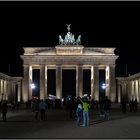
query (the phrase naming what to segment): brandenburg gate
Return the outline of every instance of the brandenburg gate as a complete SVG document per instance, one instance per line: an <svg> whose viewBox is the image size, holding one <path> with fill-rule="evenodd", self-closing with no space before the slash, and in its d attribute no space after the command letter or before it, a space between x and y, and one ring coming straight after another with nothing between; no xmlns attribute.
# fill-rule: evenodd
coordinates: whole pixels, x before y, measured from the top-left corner
<svg viewBox="0 0 140 140"><path fill-rule="evenodd" d="M111 99L112 102L115 102L116 98L116 90L115 67L115 62L118 57L114 53L115 48L111 48L91 47L84 47L81 43L81 36L80 34L76 40L73 35L70 31L70 25L66 25L68 26L68 31L64 39L59 34L59 45L58 45L54 47L24 47L24 54L20 56L23 60L23 65L24 69L22 87L22 98L23 102L25 102L32 99L32 90L30 85L32 84L33 74L33 70L36 69L40 69L40 99L47 99L48 95L47 90L47 70L50 69L55 69L56 73L56 97L61 99L62 97L62 70L65 69L72 69L76 70L76 97L78 96L82 97L83 95L83 69L90 69L91 73L91 98L94 98L95 100L99 100L99 70L101 69L105 70L106 89L105 94L107 96Z"/></svg>

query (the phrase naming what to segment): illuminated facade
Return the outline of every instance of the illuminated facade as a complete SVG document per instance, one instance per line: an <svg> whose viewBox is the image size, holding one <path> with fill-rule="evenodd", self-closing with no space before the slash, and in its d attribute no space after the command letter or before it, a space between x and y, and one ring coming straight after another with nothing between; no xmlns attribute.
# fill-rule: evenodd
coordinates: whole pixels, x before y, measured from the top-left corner
<svg viewBox="0 0 140 140"><path fill-rule="evenodd" d="M24 102L25 102L32 99L32 90L30 86L32 82L32 75L33 69L40 69L40 99L45 99L48 97L47 88L47 70L50 69L55 69L56 71L56 94L57 98L62 98L62 69L75 69L76 71L76 96L83 96L83 69L90 69L91 71L91 97L95 99L95 100L99 100L99 71L100 69L104 69L106 74L105 73L106 81L106 96L107 96L114 102L116 99L116 90L115 69L115 62L118 57L114 53L115 48L105 48L85 47L81 45L59 45L55 47L39 47L41 48L33 47L35 48L28 47L24 48L24 54L20 56L23 60L24 74L23 79L22 94L22 98Z"/></svg>
<svg viewBox="0 0 140 140"><path fill-rule="evenodd" d="M54 47L41 47L37 48L37 47L32 48L30 47L24 48L24 54L20 56L23 60L24 73L23 77L22 94L22 98L24 102L25 102L32 99L32 90L30 86L32 84L33 78L33 69L40 69L40 99L45 99L48 97L47 88L47 70L50 69L55 69L56 71L56 97L58 98L62 98L62 69L72 69L76 70L76 97L79 96L83 97L83 69L87 69L91 70L91 98L94 98L95 100L99 100L99 71L100 69L104 69L106 73L105 72L106 82L106 96L107 96L114 102L116 99L116 91L115 68L115 62L118 57L114 53L115 48L104 48L88 47L84 47L81 43L81 35L79 35L76 40L75 37L70 31L70 27L71 25L70 23L67 27L68 31L64 39L60 34L59 37L59 45L58 45Z"/></svg>
<svg viewBox="0 0 140 140"><path fill-rule="evenodd" d="M127 77L119 77L115 78L117 79L117 99L119 103L120 101L121 103L122 99L126 99L128 101L133 99L134 101L136 98L139 103L140 101L140 73L138 73L131 76Z"/></svg>
<svg viewBox="0 0 140 140"><path fill-rule="evenodd" d="M22 81L22 77L12 77L2 73L0 73L0 101L2 100L6 100L10 102L10 101L13 102L13 101L18 102L16 101L20 102L21 100L21 91L22 85L21 87L22 83L21 85Z"/></svg>

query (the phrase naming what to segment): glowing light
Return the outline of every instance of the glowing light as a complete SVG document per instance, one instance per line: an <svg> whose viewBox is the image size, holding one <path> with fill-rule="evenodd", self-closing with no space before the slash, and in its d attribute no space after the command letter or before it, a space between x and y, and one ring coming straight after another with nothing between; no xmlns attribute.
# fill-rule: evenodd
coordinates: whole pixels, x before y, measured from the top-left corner
<svg viewBox="0 0 140 140"><path fill-rule="evenodd" d="M84 94L84 97L87 97L88 95L89 94Z"/></svg>
<svg viewBox="0 0 140 140"><path fill-rule="evenodd" d="M31 84L31 89L35 89L36 87L34 83Z"/></svg>
<svg viewBox="0 0 140 140"><path fill-rule="evenodd" d="M106 89L106 84L104 82L102 85L102 89Z"/></svg>

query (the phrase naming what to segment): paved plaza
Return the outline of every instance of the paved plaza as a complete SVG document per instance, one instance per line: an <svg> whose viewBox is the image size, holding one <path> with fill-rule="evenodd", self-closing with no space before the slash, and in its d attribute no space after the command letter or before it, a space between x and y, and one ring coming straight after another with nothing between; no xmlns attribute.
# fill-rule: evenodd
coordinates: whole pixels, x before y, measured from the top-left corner
<svg viewBox="0 0 140 140"><path fill-rule="evenodd" d="M99 112L95 110L91 111L90 114L90 126L88 127L76 126L76 122L74 119L70 119L69 117L69 113L67 112L63 109L48 109L46 113L46 121L36 121L34 118L34 114L35 113L30 110L20 110L17 112L8 112L7 117L7 122L0 121L0 138L32 138L44 138L48 139L53 138L53 139L58 138L73 138L71 139L77 138L81 139L82 138L86 139L91 138L140 138L140 110L137 112L129 112L129 111L125 114L123 114L119 108L119 104L118 107L111 110L111 117L109 121L105 121L99 116Z"/></svg>

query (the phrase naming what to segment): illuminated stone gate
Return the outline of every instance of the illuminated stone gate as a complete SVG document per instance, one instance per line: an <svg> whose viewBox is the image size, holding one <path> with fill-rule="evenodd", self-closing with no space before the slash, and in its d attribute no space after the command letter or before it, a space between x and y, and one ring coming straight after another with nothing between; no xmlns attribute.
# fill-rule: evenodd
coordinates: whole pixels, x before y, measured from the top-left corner
<svg viewBox="0 0 140 140"><path fill-rule="evenodd" d="M79 35L77 40L75 42L74 36L70 31L70 27L68 24L68 32L64 40L59 34L59 45L58 45L54 47L28 47L24 48L24 54L20 56L23 60L24 73L23 77L22 96L23 101L25 102L32 99L32 90L30 86L32 82L32 73L33 69L40 69L40 99L45 99L48 97L47 88L47 70L50 69L55 69L56 71L56 97L58 98L62 98L62 69L75 69L76 71L76 96L83 96L83 69L90 69L91 71L91 98L94 98L95 100L99 100L99 72L100 68L105 70L106 84L106 96L107 96L114 102L116 99L116 91L115 68L115 62L118 57L114 53L115 48L85 47L81 44L80 46L81 40L80 41L81 35Z"/></svg>

